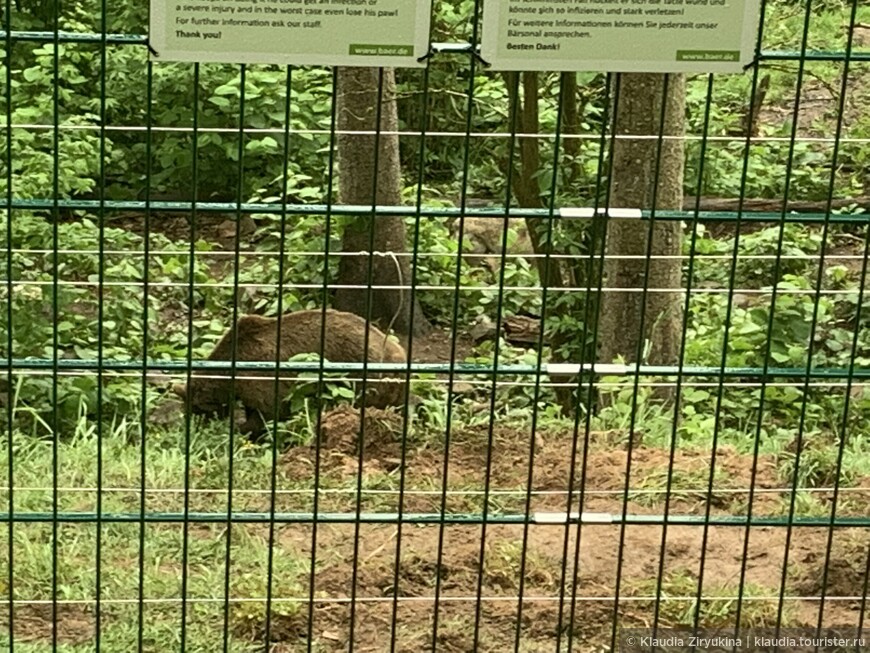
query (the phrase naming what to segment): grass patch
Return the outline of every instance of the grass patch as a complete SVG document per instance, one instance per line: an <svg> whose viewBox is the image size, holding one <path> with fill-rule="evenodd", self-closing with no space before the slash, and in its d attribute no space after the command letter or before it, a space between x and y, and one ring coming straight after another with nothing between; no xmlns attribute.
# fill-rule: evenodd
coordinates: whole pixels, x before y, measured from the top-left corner
<svg viewBox="0 0 870 653"><path fill-rule="evenodd" d="M700 604L697 600L698 580L689 570L679 569L666 573L659 586L655 578L632 583L629 588L629 595L660 595L660 620L662 625L673 627L694 625L697 612L699 626L703 628L716 628L735 627L740 589L736 582L723 582L707 579L703 588L703 594ZM778 591L748 582L743 586L740 626L746 628L763 628L776 626L778 617L778 599L765 598L777 595ZM781 626L794 625L794 616L792 608L787 601L783 608ZM654 609L654 603L641 603L651 614Z"/></svg>

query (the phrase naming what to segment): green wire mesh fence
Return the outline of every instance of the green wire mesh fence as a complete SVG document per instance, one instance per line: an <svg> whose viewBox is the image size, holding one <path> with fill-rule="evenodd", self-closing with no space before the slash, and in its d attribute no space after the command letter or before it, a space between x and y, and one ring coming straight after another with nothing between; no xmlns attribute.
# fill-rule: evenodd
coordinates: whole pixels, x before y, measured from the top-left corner
<svg viewBox="0 0 870 653"><path fill-rule="evenodd" d="M763 1L756 60L742 75L492 73L478 56L481 1L435 2L432 17L432 55L421 71L149 62L146 6L97 0L22 3L4 0L2 27L2 293L0 483L0 649L7 651L570 651L617 649L627 629L707 628L736 636L750 628L861 636L870 563L870 416L867 275L870 193L870 8L854 0ZM861 650L817 642L805 650Z"/></svg>

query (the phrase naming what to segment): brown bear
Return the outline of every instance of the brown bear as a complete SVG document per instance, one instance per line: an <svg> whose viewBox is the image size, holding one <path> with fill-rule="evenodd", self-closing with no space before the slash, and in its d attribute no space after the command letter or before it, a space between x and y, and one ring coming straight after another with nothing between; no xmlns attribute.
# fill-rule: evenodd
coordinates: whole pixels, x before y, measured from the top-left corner
<svg viewBox="0 0 870 653"><path fill-rule="evenodd" d="M242 316L237 322L236 360L275 363L276 359L283 362L298 354L320 354L323 311L318 309L284 314L281 319L280 352L275 352L278 345L278 319L252 315ZM264 419L272 419L275 414L275 371L237 370L235 386L235 396L244 405L247 420L239 427L241 432L255 437L264 430ZM366 321L355 314L328 309L325 313L325 341L322 356L329 362L364 362ZM232 381L229 371L194 371L190 383L190 408L193 413L226 416L231 412ZM403 403L404 394L403 372L367 374L365 405L380 408ZM406 355L403 347L374 326L368 326L368 363L406 363ZM290 393L292 381L285 379L297 373L281 370L277 396L281 404L278 415L281 420L289 417L287 403L283 401ZM214 361L231 361L233 329L229 329L207 359ZM186 401L188 390L187 386L180 384L173 387L173 391ZM359 378L361 372L350 372L349 376ZM392 379L381 379L386 375Z"/></svg>

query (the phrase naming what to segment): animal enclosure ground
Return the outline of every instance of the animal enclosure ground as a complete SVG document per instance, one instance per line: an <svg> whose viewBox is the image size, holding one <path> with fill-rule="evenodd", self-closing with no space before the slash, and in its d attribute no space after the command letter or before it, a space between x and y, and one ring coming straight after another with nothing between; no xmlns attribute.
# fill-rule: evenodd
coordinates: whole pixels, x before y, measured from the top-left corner
<svg viewBox="0 0 870 653"><path fill-rule="evenodd" d="M437 650L458 652L472 649L478 581L483 599L479 624L480 649L492 652L513 649L521 566L525 564L520 651L550 650L571 635L578 650L600 650L611 635L620 544L623 558L618 615L619 626L644 626L654 622L657 579L662 570L660 625L692 624L704 528L700 526L669 526L663 547L661 526L585 524L580 531L577 576L572 562L579 529L531 524L523 564L523 525L488 525L482 578L479 582L480 525L447 525L439 563L439 525L404 524L397 563L397 524L318 524L312 629L316 651L346 651L350 634L352 596L355 651L384 651L394 635L400 652L431 646L435 585L441 578ZM186 634L190 651L208 651L227 617L231 651L256 650L265 630L266 558L270 534L268 525L193 524L188 528ZM401 421L394 412L367 410L360 496L357 492L359 412L341 407L324 416L319 468L320 512L389 512L397 510L401 458ZM136 646L138 618L139 525L105 523L101 535L101 638L104 651L127 651ZM59 525L57 637L64 652L93 650L96 535L95 524ZM16 524L13 531L16 649L35 653L51 643L51 526L46 524ZM145 650L158 650L178 641L181 615L180 589L184 527L178 523L145 526L143 557ZM312 525L276 525L271 635L274 652L306 651ZM708 529L700 621L707 626L733 627L744 556L744 527L712 526ZM822 623L828 628L854 629L858 623L870 539L865 529L834 530ZM776 625L787 529L752 527L746 549L742 613L743 625ZM782 613L783 625L816 625L828 534L823 527L792 531ZM578 449L576 484L585 483L584 510L620 515L627 459L625 448L614 448L619 432L592 432L586 456ZM528 429L496 425L492 437L490 515L524 511L531 440ZM481 510L487 459L487 427L457 428L451 433L446 502L447 515ZM565 511L573 445L572 430L547 427L534 455L530 511ZM445 442L408 441L404 481L406 513L440 511ZM310 511L318 458L317 447L309 444L280 453L276 466L277 512ZM670 451L641 445L633 451L628 514L663 513ZM745 515L753 458L724 446L718 452L710 505L713 515ZM704 515L710 450L677 449L673 464L671 515ZM233 510L269 510L270 455L264 448L244 446L235 452ZM139 448L107 437L104 511L138 511L136 464ZM84 436L60 449L60 509L91 510L95 504L94 479L80 462L93 456L95 440ZM182 509L183 448L155 449L148 459L147 511L157 513ZM219 511L226 508L227 456L215 453L192 468L190 511ZM789 496L775 457L764 454L758 459L754 511L758 516L787 515ZM51 490L34 488L51 455L44 442L27 453L27 465L20 464L15 501L19 510L50 506ZM840 514L867 514L869 477L839 499ZM227 532L231 533L230 601L225 614L223 588ZM395 630L391 629L394 596L398 596Z"/></svg>
<svg viewBox="0 0 870 653"><path fill-rule="evenodd" d="M672 489L671 514L703 517L708 502L713 515L746 515L756 436L760 443L753 511L756 516L789 516L801 399L809 399L794 515L826 519L830 514L835 480L840 476L837 517L868 515L868 454L865 442L866 389L856 382L849 395L854 423L838 431L846 399L842 384L803 390L770 383L763 427L756 430L757 387L726 385L720 426L714 428L715 378L683 386L681 419L672 469L669 460L674 406L653 404L621 378L623 398L593 418L585 459L583 419L576 455L575 489L585 482L584 511L622 514L631 413L635 418L628 514L663 514L669 475ZM317 531L313 634L317 652L347 650L351 629L350 603L355 569L354 650L382 651L390 645L393 599L397 595L397 651L421 650L432 639L434 583L441 578L437 650L462 652L473 648L481 527L446 526L442 560L438 563L439 526L404 525L396 567L397 526L321 524ZM524 513L529 460L534 445L529 511L566 511L574 440L570 421L539 406L538 439L531 437L532 387L500 386L491 412L490 377L460 375L455 378L445 508L448 515L482 511L490 437L488 423L493 416L490 515ZM290 445L277 459L275 510L306 513L314 509L312 487L320 486L318 512L394 512L399 509L404 431L400 411L366 411L362 475L358 478L359 413L341 407L323 416L321 457L311 442L317 413L288 424ZM526 559L520 651L552 650L573 633L576 651L598 648L610 642L621 526L583 525L576 585L571 564L561 570L566 536L572 557L577 528L530 525ZM52 583L53 531L49 523L15 523L12 530L15 650L34 653L50 647L54 620L62 653L93 651L96 613L97 524L59 524L56 583ZM147 524L141 545L139 524L104 523L100 528L101 651L135 651L139 634L139 560L142 564L144 650L177 650L181 635L184 529L181 524ZM187 651L210 653L226 622L232 652L262 650L269 542L268 525L232 525L229 580L226 575L226 524L192 523L187 532ZM121 401L131 395L145 403L148 431L145 440L146 514L185 511L186 445L179 404L150 384L143 398L137 374L120 378L103 377L125 389L112 413L103 412L103 512L140 513L140 404ZM664 551L659 619L662 626L693 623L704 527L669 526L663 550L660 526L625 527L618 616L620 625L649 625L655 618L659 565ZM782 613L784 624L816 624L823 579L827 581L823 624L853 628L859 623L869 541L866 530L835 529L828 561L826 529L803 527L792 531ZM440 513L447 428L444 374L416 380L404 459L404 512ZM302 524L275 527L272 627L273 652L306 651L312 528ZM480 620L480 650L510 651L515 643L523 526L492 525L487 528ZM182 361L187 344L184 238L186 226L179 219L163 256L152 255L155 279L152 351ZM765 332L752 321L770 302L768 283L778 229L772 227L743 234L737 267L743 292L735 298L734 329L748 345L728 356L750 356L763 349ZM711 291L694 295L689 355L699 364L718 354L726 275L734 229L707 240L695 270L695 284ZM704 625L734 625L739 597L745 531L741 526L709 528L700 617ZM748 544L742 611L743 624L772 625L777 621L787 529L753 527ZM96 419L75 414L58 442L58 510L81 513L97 510ZM53 443L22 428L13 435L13 480L6 479L8 447L0 446L0 488L13 485L15 511L52 513ZM230 465L226 424L195 424L190 437L190 512L225 512ZM230 283L232 242L198 252L205 282L195 290L207 305L196 305L197 357L205 355L228 326L227 299L207 283ZM233 460L233 511L269 511L272 468L271 449L235 438ZM834 296L814 346L830 365L842 364L850 346L855 313L846 293ZM845 269L822 283L857 295L864 230L831 235L826 270L836 254ZM796 306L784 290L777 301L777 337L793 351L810 312L813 296L804 292ZM787 229L798 258L784 259L796 285L815 274L818 228ZM78 346L92 344L97 291L90 286L68 304L87 314L71 331ZM443 327L413 346L417 362L448 362L453 344ZM455 361L492 361L492 340L477 344L460 333ZM139 333L140 303L118 315L118 334ZM504 346L498 362L536 364L536 352ZM20 313L28 322L15 333L30 336L48 313ZM712 494L707 493L713 433L719 437ZM36 398L48 396L36 376L20 379ZM0 561L0 596L8 591L8 568ZM846 436L842 469L836 468L840 432ZM257 268L248 271L252 285L268 275ZM9 530L0 528L0 551L6 551ZM50 604L53 588L61 601L55 615ZM7 644L8 629L0 626L0 649ZM246 311L265 295L250 294ZM568 599L560 627L560 595ZM139 343L121 343L135 354ZM0 489L0 506L10 497ZM20 407L22 425L30 414Z"/></svg>

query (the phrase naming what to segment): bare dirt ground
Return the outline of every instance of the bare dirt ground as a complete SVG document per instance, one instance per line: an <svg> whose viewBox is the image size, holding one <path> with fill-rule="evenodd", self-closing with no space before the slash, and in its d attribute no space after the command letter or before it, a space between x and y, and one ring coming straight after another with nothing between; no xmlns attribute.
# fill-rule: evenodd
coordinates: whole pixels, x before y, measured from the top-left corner
<svg viewBox="0 0 870 653"><path fill-rule="evenodd" d="M200 212L197 215L193 240L201 239L215 243L223 249L232 250L235 246L236 229L235 214ZM152 212L150 222L150 233L159 233L171 240L179 242L188 242L191 236L191 222L189 213ZM145 236L145 213L136 212L114 215L109 222L111 226L129 231L143 237ZM238 229L242 239L241 247L245 245L257 227L252 217L244 216Z"/></svg>
<svg viewBox="0 0 870 653"><path fill-rule="evenodd" d="M575 651L600 650L609 645L613 627L650 626L656 621L656 596L659 576L662 588L657 622L662 626L692 625L699 577L703 572L700 624L710 627L734 627L742 582L741 624L775 627L782 602L782 625L835 628L851 634L859 623L870 539L867 529L751 527L723 526L641 524L529 525L489 524L484 537L480 524L434 524L323 524L318 526L312 631L321 651L347 650L352 638L355 651L387 651L394 637L397 651L435 650L452 652L513 650L519 636L518 651L550 651L572 639ZM775 458L763 455L756 460L725 446L717 450L712 492L708 492L712 452L698 449L669 451L637 445L630 458L628 502L624 501L629 456L620 433L611 433L542 429L534 439L530 430L502 425L452 428L442 439L414 440L413 429L404 434L400 412L366 409L362 431L359 410L344 406L322 416L320 445L294 447L281 455L280 466L301 487L314 487L317 474L322 488L353 488L360 470L363 490L398 488L404 468L404 499L396 491L364 492L358 505L353 492L320 494L320 512L441 513L481 513L488 474L491 515L544 512L568 511L568 488L575 490L569 510L579 510L579 489L584 489L582 511L606 514L696 516L745 516L754 472L753 515L785 517L789 506L788 482ZM306 651L308 577L290 605L272 617L273 653ZM279 527L279 550L301 560L311 560L312 526ZM255 643L264 637L263 610L247 610L233 621L236 636ZM430 361L450 358L444 334L435 334L415 347L416 360ZM838 497L838 516L865 516L870 506L866 492L847 492ZM280 497L278 511L312 510L309 494ZM818 493L829 511L832 493ZM470 344L460 339L459 351L470 351ZM671 469L671 499L665 494Z"/></svg>
<svg viewBox="0 0 870 653"><path fill-rule="evenodd" d="M620 626L650 626L655 620L656 581L661 572L664 581L658 622L662 627L692 624L702 552L704 556L701 624L710 627L734 627L739 586L744 579L743 626L775 626L785 557L788 552L783 625L815 626L819 618L820 595L825 584L823 626L853 632L858 623L870 537L865 529L834 530L825 577L829 532L824 528L751 527L748 536L744 526L678 526L642 525L586 524L582 526L538 525L488 525L483 550L481 525L424 525L366 524L359 526L330 524L317 527L318 550L313 631L323 651L348 650L353 612L354 651L385 651L395 635L399 652L430 649L434 640L439 651L472 651L477 623L479 651L512 651L519 635L521 651L555 650L559 638L565 647L570 633L576 650L599 650L609 643L614 621ZM449 488L481 488L488 462L491 467L492 514L523 512L525 496L505 497L497 492L524 487L528 472L529 434L496 426L492 459L488 461L486 428L454 433L448 460ZM585 483L584 511L622 514L627 452L599 448L609 434L593 433L582 476L583 450L578 451L574 486ZM545 433L543 448L536 450L531 487L535 493L529 501L532 512L566 510L573 443L571 433ZM712 515L746 514L748 490L753 460L724 447L717 454L717 476L710 503ZM324 441L330 453L321 460L324 478L356 472L359 460L355 445L359 427L358 412L341 408L324 419ZM362 455L364 487L376 474L397 474L401 460L401 444L383 432L390 417L369 410L365 433L371 435ZM440 488L445 459L443 449L411 446L406 457L406 489ZM758 460L754 509L756 516L785 514L787 493L767 490L783 487L771 458ZM640 447L633 454L630 487L665 488L670 452ZM282 617L274 636L277 651L303 651L309 610L303 609ZM710 452L677 452L673 463L676 478L704 479L710 470ZM295 527L281 530L281 549L310 558L312 529ZM704 515L707 503L703 491L675 495L668 508L672 515ZM629 514L663 514L664 495L633 494L626 509ZM410 493L403 502L405 512L439 512L441 496ZM311 474L312 449L288 450L282 461L300 475ZM449 495L447 513L479 510L481 497ZM248 620L245 632L254 639L262 636L262 624ZM520 569L524 563L523 605L517 632ZM399 508L394 499L383 499L378 509L387 512ZM438 631L434 634L436 586L439 581ZM392 629L393 597L397 595L396 626ZM477 595L484 597L479 615L475 612ZM353 610L347 601L352 595L359 601ZM324 511L341 507L327 500ZM619 575L619 604L614 603Z"/></svg>

